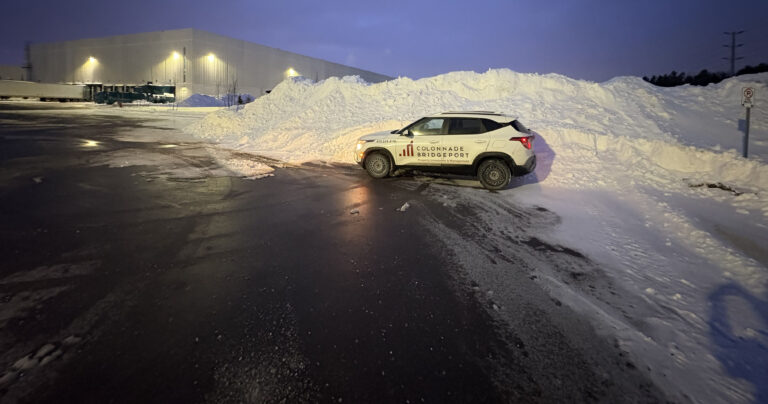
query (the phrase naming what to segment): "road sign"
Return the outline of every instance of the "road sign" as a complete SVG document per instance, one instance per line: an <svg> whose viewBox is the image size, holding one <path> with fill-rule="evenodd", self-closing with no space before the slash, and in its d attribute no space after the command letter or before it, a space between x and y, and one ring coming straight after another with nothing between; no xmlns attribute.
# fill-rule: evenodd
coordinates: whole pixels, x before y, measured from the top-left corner
<svg viewBox="0 0 768 404"><path fill-rule="evenodd" d="M750 121L750 112L753 105L753 100L754 92L753 88L749 87L742 87L742 93L743 97L742 100L742 104L746 109L746 114L745 127L743 139L743 157L746 158L748 157L749 129Z"/></svg>
<svg viewBox="0 0 768 404"><path fill-rule="evenodd" d="M742 105L748 108L751 108L753 104L753 100L754 92L753 88L749 87L745 87L741 89L743 90L743 92Z"/></svg>

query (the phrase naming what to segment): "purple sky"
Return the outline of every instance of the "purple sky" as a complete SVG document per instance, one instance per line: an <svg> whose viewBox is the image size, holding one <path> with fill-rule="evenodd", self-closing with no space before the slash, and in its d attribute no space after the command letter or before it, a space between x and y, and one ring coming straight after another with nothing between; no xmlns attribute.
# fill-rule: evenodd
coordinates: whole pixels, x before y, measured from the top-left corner
<svg viewBox="0 0 768 404"><path fill-rule="evenodd" d="M722 31L748 30L738 38L746 44L738 52L745 57L736 67L768 61L768 0L693 0L637 1L617 0L453 1L279 0L264 1L244 0L130 1L90 0L20 1L10 0L0 6L0 64L22 64L25 40L36 42L74 39L180 28L196 28L394 76L424 77L456 70L484 70L503 67L523 72L560 73L573 77L601 81L620 75L652 75L671 71L728 70L728 50L721 45L730 41Z"/></svg>

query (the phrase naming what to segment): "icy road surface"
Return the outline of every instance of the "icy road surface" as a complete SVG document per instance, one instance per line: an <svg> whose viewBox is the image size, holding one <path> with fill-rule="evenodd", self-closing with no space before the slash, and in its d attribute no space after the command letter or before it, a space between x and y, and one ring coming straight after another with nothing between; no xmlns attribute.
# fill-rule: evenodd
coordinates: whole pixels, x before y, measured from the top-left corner
<svg viewBox="0 0 768 404"><path fill-rule="evenodd" d="M494 205L497 196L478 189L437 184L436 180L408 177L375 182L357 168L325 166L281 167L273 161L213 148L210 144L191 141L163 121L121 114L78 113L67 106L4 104L0 108L0 344L0 399L4 402L256 402L270 401L413 402L658 402L666 398L612 335L596 332L591 322L551 294L537 267L552 267L558 276L613 302L623 293L600 268L574 249L540 240L535 234L554 230L559 216L543 207L466 204L460 194L474 194ZM483 214L505 214L519 224L501 238L488 236ZM275 175L250 181L250 175ZM238 166L256 171L234 173Z"/></svg>

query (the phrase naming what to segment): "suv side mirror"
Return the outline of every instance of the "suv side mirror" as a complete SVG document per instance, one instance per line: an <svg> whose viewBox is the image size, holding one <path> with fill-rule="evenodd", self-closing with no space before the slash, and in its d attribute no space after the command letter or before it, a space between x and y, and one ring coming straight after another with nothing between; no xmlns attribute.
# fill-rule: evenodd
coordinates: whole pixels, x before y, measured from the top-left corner
<svg viewBox="0 0 768 404"><path fill-rule="evenodd" d="M401 135L402 136L413 137L413 134L410 129L406 129Z"/></svg>

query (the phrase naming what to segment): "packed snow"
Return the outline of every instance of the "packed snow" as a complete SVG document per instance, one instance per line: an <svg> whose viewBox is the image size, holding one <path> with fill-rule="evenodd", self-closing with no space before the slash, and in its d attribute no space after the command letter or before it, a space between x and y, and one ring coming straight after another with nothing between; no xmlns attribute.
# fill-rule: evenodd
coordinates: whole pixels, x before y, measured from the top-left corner
<svg viewBox="0 0 768 404"><path fill-rule="evenodd" d="M452 110L489 110L513 114L539 134L534 145L539 162L534 174L515 180L509 189L495 194L468 187L429 188L445 206L473 206L485 214L490 239L511 229L498 203L537 207L556 213L560 218L555 230L536 235L545 241L578 250L601 267L629 295L597 299L560 280L544 265L542 278L552 295L592 319L598 329L614 336L653 380L678 400L741 402L768 400L768 392L759 382L768 379L768 172L768 74L745 75L704 87L658 88L635 77L621 77L602 83L575 80L559 75L522 74L503 69L482 73L458 72L417 80L403 78L371 85L356 77L332 78L318 83L302 78L291 78L240 111L220 110L187 127L186 131L225 147L295 163L315 160L352 163L354 140L367 133L398 128L425 115ZM750 158L740 157L744 109L740 104L742 87L754 87L756 96L750 127Z"/></svg>
<svg viewBox="0 0 768 404"><path fill-rule="evenodd" d="M183 107L223 107L228 105L238 105L238 95L226 95L218 97L202 94L195 93L178 103L178 106ZM243 94L239 96L242 99L243 103L249 103L255 98L249 94Z"/></svg>
<svg viewBox="0 0 768 404"><path fill-rule="evenodd" d="M188 107L220 107L225 105L224 101L215 97L207 95L201 94L193 94L179 103L179 106Z"/></svg>
<svg viewBox="0 0 768 404"><path fill-rule="evenodd" d="M187 129L198 136L215 139L226 145L279 156L293 162L316 160L350 161L349 145L361 135L383 128L396 128L428 114L452 110L487 110L511 113L545 136L567 136L567 143L586 134L580 142L593 141L595 136L617 136L632 139L645 139L654 144L681 143L719 151L741 149L739 120L744 118L744 111L740 104L741 88L750 85L756 88L756 94L764 94L768 75L763 74L743 76L705 87L686 86L671 88L656 87L635 77L622 77L603 83L581 81L554 74L542 75L517 73L507 70L491 70L485 73L457 72L415 81L405 78L370 85L357 77L332 78L316 83L304 78L293 78L280 83L270 94L260 98L239 111L222 111ZM754 157L763 161L768 151L768 125L765 120L768 109L758 103L752 111L751 148Z"/></svg>

